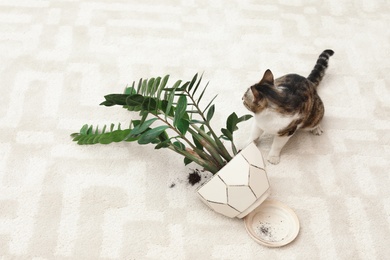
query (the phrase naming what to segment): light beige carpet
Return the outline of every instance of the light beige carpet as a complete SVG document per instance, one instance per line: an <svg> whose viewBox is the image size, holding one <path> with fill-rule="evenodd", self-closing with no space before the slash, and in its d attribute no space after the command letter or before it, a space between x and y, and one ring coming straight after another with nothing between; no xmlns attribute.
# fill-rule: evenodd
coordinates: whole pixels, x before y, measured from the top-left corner
<svg viewBox="0 0 390 260"><path fill-rule="evenodd" d="M178 1L141 1L1 0L0 8L0 259L388 259L390 255L390 146L390 54L390 4L386 0L328 1L281 0L259 1ZM135 116L118 107L107 108L98 106L105 94L119 92L134 80L170 74L172 79L190 79L197 72L204 73L204 78L210 81L207 100L218 94L214 124L216 129L223 127L227 116L234 111L241 115L247 112L240 101L247 87L259 80L265 70L269 67L277 77L290 72L308 75L321 51L328 48L336 51L319 91L327 109L323 124L324 134L319 137L306 133L299 133L293 137L283 151L281 164L267 166L272 189L272 198L282 201L294 209L300 219L301 229L298 238L287 247L272 249L256 244L247 234L242 220L226 218L211 211L196 196L196 186L190 186L186 180L188 174L196 165L183 166L181 157L168 150L155 151L152 146L122 143L105 146L79 146L71 142L70 133L78 131L83 124L127 123ZM249 122L240 127L237 136L239 146L243 145L251 127ZM266 157L270 147L270 138L266 137L259 147Z"/></svg>

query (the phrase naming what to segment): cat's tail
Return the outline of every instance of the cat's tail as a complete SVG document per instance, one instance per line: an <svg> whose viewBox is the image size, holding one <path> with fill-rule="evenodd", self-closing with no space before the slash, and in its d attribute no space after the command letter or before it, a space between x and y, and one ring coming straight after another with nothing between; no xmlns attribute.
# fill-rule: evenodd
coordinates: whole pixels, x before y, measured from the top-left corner
<svg viewBox="0 0 390 260"><path fill-rule="evenodd" d="M328 67L328 63L329 57L333 55L335 51L328 49L322 52L317 60L317 61L313 69L310 74L307 78L313 83L314 83L314 86L317 87L321 81L325 73L326 68Z"/></svg>

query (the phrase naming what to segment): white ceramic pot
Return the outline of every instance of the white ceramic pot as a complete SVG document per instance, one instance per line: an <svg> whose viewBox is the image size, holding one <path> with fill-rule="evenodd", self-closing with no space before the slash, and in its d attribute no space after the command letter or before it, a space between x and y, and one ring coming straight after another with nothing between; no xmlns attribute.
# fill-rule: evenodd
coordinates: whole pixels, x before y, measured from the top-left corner
<svg viewBox="0 0 390 260"><path fill-rule="evenodd" d="M204 203L217 212L231 218L243 218L260 205L270 194L270 186L265 168L265 164L261 153L255 144L251 143L239 153L227 164L207 182L198 189L198 194Z"/></svg>

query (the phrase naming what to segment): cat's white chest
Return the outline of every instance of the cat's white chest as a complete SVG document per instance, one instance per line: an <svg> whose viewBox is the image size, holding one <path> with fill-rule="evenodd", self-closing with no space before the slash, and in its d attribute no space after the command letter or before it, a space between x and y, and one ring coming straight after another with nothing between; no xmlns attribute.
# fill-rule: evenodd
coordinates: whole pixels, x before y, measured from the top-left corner
<svg viewBox="0 0 390 260"><path fill-rule="evenodd" d="M272 110L268 109L267 109L257 114L256 113L254 117L256 126L261 129L266 133L276 135L280 130L285 128L286 127L294 120L298 118L298 114L292 115L293 116L287 115L283 115Z"/></svg>

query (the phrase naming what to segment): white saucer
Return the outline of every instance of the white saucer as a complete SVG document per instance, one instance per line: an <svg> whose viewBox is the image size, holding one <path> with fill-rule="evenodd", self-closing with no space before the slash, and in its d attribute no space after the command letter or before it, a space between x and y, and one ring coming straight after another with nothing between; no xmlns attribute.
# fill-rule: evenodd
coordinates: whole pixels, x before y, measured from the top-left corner
<svg viewBox="0 0 390 260"><path fill-rule="evenodd" d="M293 210L281 202L272 200L265 201L245 218L245 226L248 233L257 243L270 247L280 247L290 243L297 237L300 228L299 221Z"/></svg>

